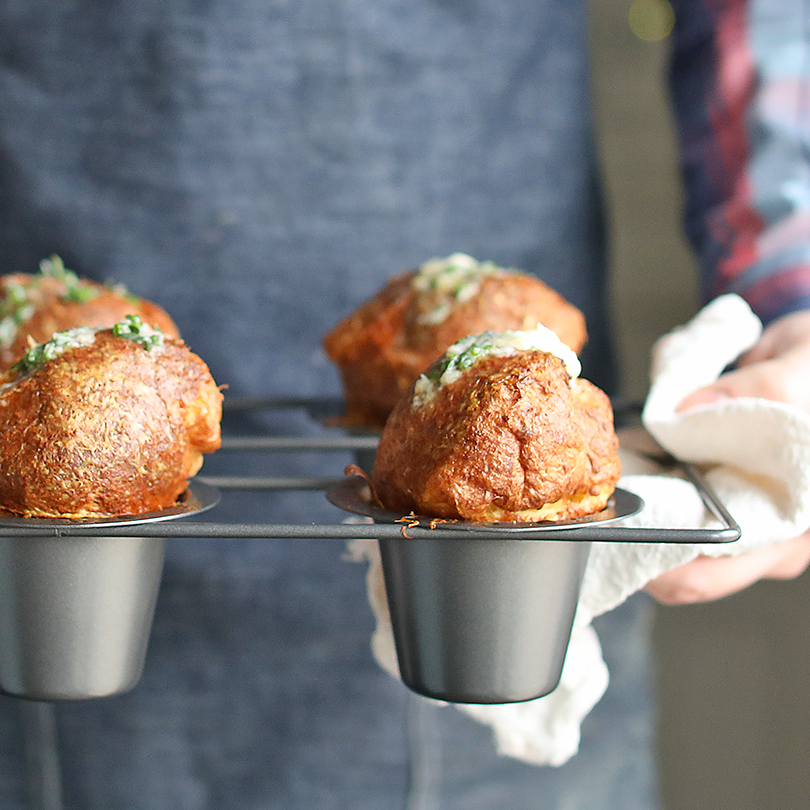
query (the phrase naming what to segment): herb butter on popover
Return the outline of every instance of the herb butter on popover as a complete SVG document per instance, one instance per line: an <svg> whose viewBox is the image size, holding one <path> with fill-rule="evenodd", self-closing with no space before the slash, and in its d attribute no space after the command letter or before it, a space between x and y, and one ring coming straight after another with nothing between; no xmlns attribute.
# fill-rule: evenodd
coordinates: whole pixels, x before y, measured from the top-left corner
<svg viewBox="0 0 810 810"><path fill-rule="evenodd" d="M486 331L523 330L532 329L539 323L549 328L573 351L579 353L587 339L584 317L580 311L538 278L516 269L506 269L488 261L480 262L466 254L457 253L445 258L433 259L393 278L379 291L334 327L324 338L325 352L340 369L345 399L345 424L375 428L381 427L401 396L427 367L441 356L450 345L469 335Z"/></svg>
<svg viewBox="0 0 810 810"><path fill-rule="evenodd" d="M603 510L614 490L621 470L609 398L593 384L578 377L580 364L572 351L544 326L533 330L488 332L456 342L400 399L385 426L376 453L372 481L377 498L386 509L405 514L480 522L530 522L571 519Z"/></svg>
<svg viewBox="0 0 810 810"><path fill-rule="evenodd" d="M45 343L55 333L78 327L111 327L130 313L137 315L147 324L160 329L165 334L179 338L179 331L168 313L157 304L134 295L120 285L98 283L81 277L66 267L59 256L55 255L41 261L37 273L14 273L0 276L0 371L6 371L34 344Z"/></svg>
<svg viewBox="0 0 810 810"><path fill-rule="evenodd" d="M30 349L0 380L0 508L20 516L85 518L132 515L163 509L174 504L202 463L202 457L220 446L221 393L204 362L181 341L145 324L137 315L130 315L109 329L81 327L58 333Z"/></svg>

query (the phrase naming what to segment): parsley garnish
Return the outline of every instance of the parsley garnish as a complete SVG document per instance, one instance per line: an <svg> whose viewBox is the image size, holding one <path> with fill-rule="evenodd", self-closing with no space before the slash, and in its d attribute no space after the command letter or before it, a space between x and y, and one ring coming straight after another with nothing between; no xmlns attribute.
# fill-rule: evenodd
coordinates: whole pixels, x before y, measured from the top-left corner
<svg viewBox="0 0 810 810"><path fill-rule="evenodd" d="M130 314L113 326L112 331L116 336L124 338L139 344L148 351L163 347L165 336L163 332L144 323L138 314Z"/></svg>

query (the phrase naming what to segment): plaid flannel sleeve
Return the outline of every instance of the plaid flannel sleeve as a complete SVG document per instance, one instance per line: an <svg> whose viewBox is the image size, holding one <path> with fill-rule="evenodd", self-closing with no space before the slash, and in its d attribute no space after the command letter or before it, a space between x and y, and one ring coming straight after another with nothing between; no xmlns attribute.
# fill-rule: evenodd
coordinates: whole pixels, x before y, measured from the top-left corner
<svg viewBox="0 0 810 810"><path fill-rule="evenodd" d="M674 115L677 123L685 191L684 227L698 258L705 300L730 291L742 295L766 323L788 312L810 308L810 0L674 0L676 22L671 41L670 84Z"/></svg>

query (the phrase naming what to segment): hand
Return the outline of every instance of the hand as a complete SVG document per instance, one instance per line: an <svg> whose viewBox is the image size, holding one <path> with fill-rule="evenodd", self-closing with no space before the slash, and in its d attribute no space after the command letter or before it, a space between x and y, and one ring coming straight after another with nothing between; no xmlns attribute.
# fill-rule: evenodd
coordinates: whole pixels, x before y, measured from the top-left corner
<svg viewBox="0 0 810 810"><path fill-rule="evenodd" d="M704 556L664 573L647 584L644 589L661 603L668 605L683 605L711 601L736 593L762 579L788 580L800 576L810 562L810 531L798 537L757 551L733 557L712 558Z"/></svg>
<svg viewBox="0 0 810 810"><path fill-rule="evenodd" d="M810 311L801 311L784 316L771 324L764 330L758 343L739 359L736 369L724 374L713 384L697 390L685 398L677 410L684 411L696 406L711 403L725 397L760 397L793 405L810 413Z"/></svg>
<svg viewBox="0 0 810 810"><path fill-rule="evenodd" d="M697 390L684 399L678 410L683 411L727 397L762 397L792 405L810 412L810 310L785 315L767 327L756 345L739 360L736 369L723 375L713 384ZM791 579L800 575L810 563L810 530L797 538L754 552L733 557L709 558L705 556L667 572L648 583L646 589L652 596L664 604L679 605L715 600L739 591L761 579Z"/></svg>

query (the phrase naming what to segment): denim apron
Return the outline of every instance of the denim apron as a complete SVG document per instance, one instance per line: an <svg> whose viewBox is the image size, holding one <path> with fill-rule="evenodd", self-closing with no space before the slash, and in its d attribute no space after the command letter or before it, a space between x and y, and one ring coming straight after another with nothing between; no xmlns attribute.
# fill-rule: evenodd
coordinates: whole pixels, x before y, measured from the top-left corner
<svg viewBox="0 0 810 810"><path fill-rule="evenodd" d="M1 0L0 15L0 250L3 272L35 270L41 257L57 252L79 274L119 282L164 306L229 395L315 396L340 394L338 376L319 345L324 332L399 270L457 250L536 273L586 312L591 339L583 356L586 376L608 389L614 382L606 319L601 218L589 116L584 10L579 4L532 0L121 0L99 3L52 0L48 4ZM582 753L560 768L535 767L496 755L489 730L453 709L417 697L375 664L368 644L373 628L362 565L348 561L341 541L172 539L143 679L128 695L56 706L64 806L73 810L336 810L647 809L655 806L644 600L633 600L598 623L613 678L606 696L584 723ZM221 520L288 523L340 521L343 517L317 493L241 493L228 493L212 517ZM350 456L313 454L278 457L224 454L206 459L205 473L340 475ZM0 807L11 810L27 806L18 701L3 697L0 701ZM228 423L234 431L308 434L320 429L307 414L259 412Z"/></svg>

